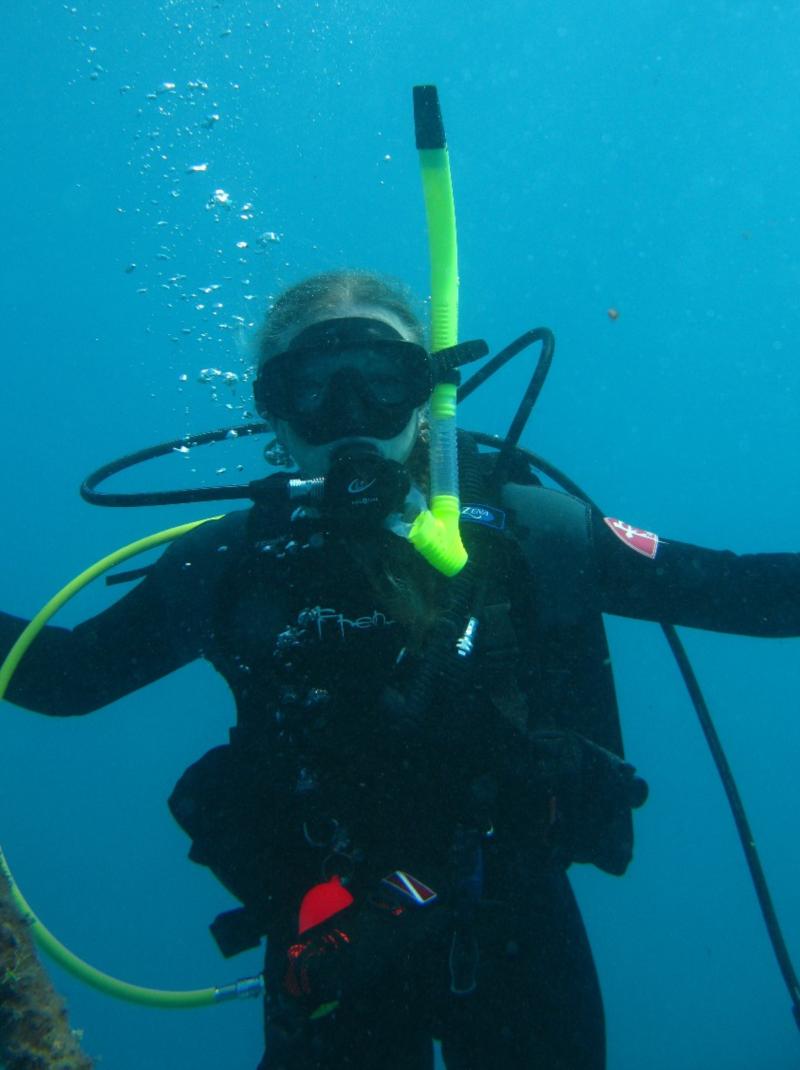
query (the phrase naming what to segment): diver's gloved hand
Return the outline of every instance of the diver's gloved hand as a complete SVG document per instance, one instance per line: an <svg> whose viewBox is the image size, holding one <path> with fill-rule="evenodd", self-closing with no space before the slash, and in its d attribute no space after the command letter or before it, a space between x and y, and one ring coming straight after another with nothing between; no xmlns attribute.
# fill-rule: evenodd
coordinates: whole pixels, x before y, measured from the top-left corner
<svg viewBox="0 0 800 1070"><path fill-rule="evenodd" d="M328 925L309 935L304 939L290 946L287 952L287 968L284 978L284 990L293 998L305 1004L310 1011L326 1001L336 998L338 987L338 977L342 969L342 956L348 952L351 941L349 933L334 925Z"/></svg>
<svg viewBox="0 0 800 1070"><path fill-rule="evenodd" d="M630 856L629 811L643 805L648 795L647 783L636 774L635 768L617 755L574 732L547 730L530 735L527 759L528 776L532 779L534 798L534 820L541 823L541 834L563 861L592 863L611 873L623 873Z"/></svg>

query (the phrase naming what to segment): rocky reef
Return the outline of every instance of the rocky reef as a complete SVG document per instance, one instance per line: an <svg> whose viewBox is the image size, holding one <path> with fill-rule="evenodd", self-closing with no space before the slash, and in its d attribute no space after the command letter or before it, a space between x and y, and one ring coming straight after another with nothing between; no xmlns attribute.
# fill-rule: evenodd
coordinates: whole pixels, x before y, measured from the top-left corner
<svg viewBox="0 0 800 1070"><path fill-rule="evenodd" d="M55 990L50 979L38 959L28 926L13 903L6 877L0 871L0 1070L91 1070L93 1063L81 1050L79 1033L70 1027L64 1002Z"/></svg>

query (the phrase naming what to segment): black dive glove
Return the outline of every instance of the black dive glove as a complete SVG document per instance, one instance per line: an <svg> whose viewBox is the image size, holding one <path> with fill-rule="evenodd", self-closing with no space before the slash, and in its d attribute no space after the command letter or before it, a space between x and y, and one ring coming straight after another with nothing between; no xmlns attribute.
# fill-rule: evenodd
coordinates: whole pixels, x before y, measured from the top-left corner
<svg viewBox="0 0 800 1070"><path fill-rule="evenodd" d="M591 863L612 874L621 874L629 863L632 847L630 811L643 805L648 795L647 783L636 774L635 768L618 756L576 733L567 731L547 730L530 735L527 753L527 773L535 795L534 820L542 825L538 831L561 861Z"/></svg>

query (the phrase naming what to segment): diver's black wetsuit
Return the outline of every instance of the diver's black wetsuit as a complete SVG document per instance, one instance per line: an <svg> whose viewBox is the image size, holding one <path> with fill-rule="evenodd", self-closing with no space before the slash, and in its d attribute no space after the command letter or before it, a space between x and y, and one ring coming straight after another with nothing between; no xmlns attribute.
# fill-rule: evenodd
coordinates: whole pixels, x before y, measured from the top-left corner
<svg viewBox="0 0 800 1070"><path fill-rule="evenodd" d="M566 875L567 858L542 837L542 793L526 763L523 737L514 723L514 704L524 693L534 725L568 728L621 755L621 744L601 616L602 612L734 633L775 637L800 635L800 554L737 555L666 541L606 519L566 495L540 488L508 486L504 498L528 566L524 576L506 576L496 602L508 598L514 637L493 669L485 657L467 692L435 703L435 727L399 744L375 705L381 686L404 671L402 651L413 644L356 565L346 542L302 532L255 531L244 510L198 529L171 546L143 582L106 611L70 631L49 626L26 655L9 690L9 700L36 711L59 716L88 713L202 656L227 679L236 700L239 721L228 745L216 748L184 774L170 803L193 839L192 858L207 865L245 903L250 934L268 933L267 1052L263 1068L394 1067L418 1070L432 1065L430 1036L440 1036L449 1069L470 1070L501 1065L567 1070L599 1070L605 1064L602 1007L591 954ZM334 871L348 877L357 902L341 916L351 944L341 960L341 1004L335 1013L317 1020L285 991L286 947L296 940L297 909L304 892ZM472 930L479 949L476 992L470 996L451 995L448 962L453 930L451 850L455 828L470 824L476 787L490 773L494 786L483 801L495 828L484 849L484 886ZM382 877L397 868L413 874L440 893L438 904L397 911L397 902L376 893ZM625 814L591 858L613 872L623 872L631 852ZM0 651L5 652L24 625L18 618L0 614ZM519 687L507 691L511 649Z"/></svg>

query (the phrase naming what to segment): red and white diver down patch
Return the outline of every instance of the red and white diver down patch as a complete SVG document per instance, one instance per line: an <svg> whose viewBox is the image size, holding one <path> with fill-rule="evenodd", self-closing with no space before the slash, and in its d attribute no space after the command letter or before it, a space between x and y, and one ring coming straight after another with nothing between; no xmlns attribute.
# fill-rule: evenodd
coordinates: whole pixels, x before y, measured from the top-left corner
<svg viewBox="0 0 800 1070"><path fill-rule="evenodd" d="M437 900L437 893L417 878L402 870L397 870L382 878L382 883L398 893L410 899L417 905L424 905Z"/></svg>
<svg viewBox="0 0 800 1070"><path fill-rule="evenodd" d="M604 517L604 522L624 544L640 554L652 559L656 557L659 544L659 538L657 534L641 529L636 528L625 522L615 518Z"/></svg>

